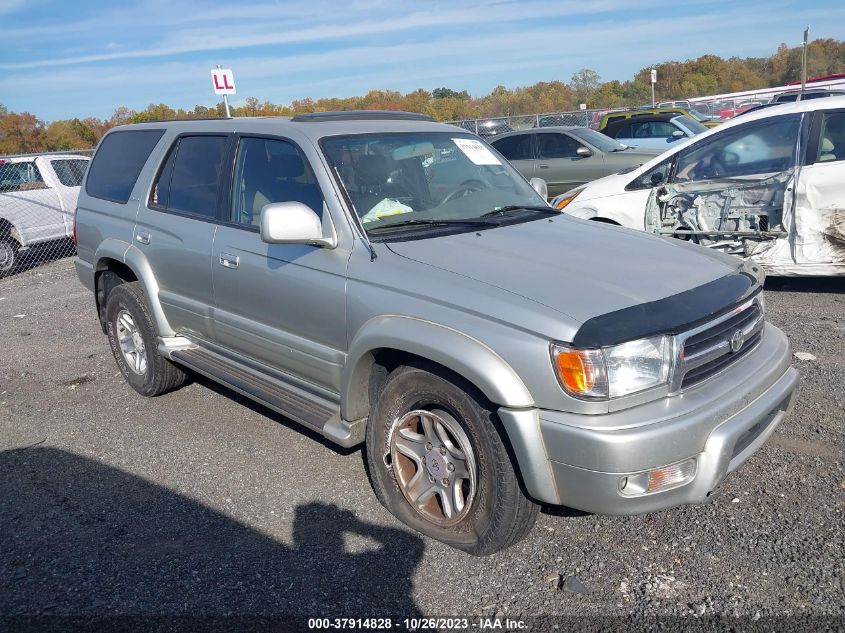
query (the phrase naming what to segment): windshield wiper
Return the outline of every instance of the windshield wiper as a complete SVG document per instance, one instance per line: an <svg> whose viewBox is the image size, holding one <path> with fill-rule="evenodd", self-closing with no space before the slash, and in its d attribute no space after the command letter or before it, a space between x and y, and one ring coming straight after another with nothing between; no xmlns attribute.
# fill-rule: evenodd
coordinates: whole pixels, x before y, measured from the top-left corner
<svg viewBox="0 0 845 633"><path fill-rule="evenodd" d="M464 219L411 219L398 222L394 222L386 225L378 226L368 229L368 233L379 232L386 229L414 226L446 226L453 225L476 226L498 226L498 223L491 221L478 218L468 218Z"/></svg>
<svg viewBox="0 0 845 633"><path fill-rule="evenodd" d="M551 215L558 215L562 212L551 207L516 205L506 205L495 209L480 216L482 218L503 215L515 211L532 211L545 213Z"/></svg>

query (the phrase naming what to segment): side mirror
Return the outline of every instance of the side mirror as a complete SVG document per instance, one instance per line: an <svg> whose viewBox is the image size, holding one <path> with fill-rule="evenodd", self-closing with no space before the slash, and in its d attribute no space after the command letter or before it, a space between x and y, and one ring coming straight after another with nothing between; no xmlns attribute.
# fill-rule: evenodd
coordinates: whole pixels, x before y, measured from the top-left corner
<svg viewBox="0 0 845 633"><path fill-rule="evenodd" d="M588 148L584 146L579 146L576 150L576 154L581 157L587 157L592 156L592 151Z"/></svg>
<svg viewBox="0 0 845 633"><path fill-rule="evenodd" d="M267 243L290 244L309 244L326 247L333 248L338 244L331 226L327 227L329 235L325 234L320 218L311 208L300 202L283 202L265 205L261 211L260 235L262 240Z"/></svg>
<svg viewBox="0 0 845 633"><path fill-rule="evenodd" d="M543 179L538 177L534 177L530 179L529 183L534 190L546 200L548 199L548 189L546 181Z"/></svg>
<svg viewBox="0 0 845 633"><path fill-rule="evenodd" d="M678 139L686 136L684 132L680 130L675 130L672 134L671 136L676 139Z"/></svg>

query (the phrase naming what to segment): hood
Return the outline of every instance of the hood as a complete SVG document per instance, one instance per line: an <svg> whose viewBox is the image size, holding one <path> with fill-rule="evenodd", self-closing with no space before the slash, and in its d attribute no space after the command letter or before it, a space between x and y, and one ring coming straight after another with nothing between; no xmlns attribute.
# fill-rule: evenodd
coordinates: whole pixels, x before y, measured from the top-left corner
<svg viewBox="0 0 845 633"><path fill-rule="evenodd" d="M706 249L692 248L678 241L562 215L549 220L545 218L519 224L460 234L387 244L391 251L401 256L475 281L525 298L554 310L581 323L591 318L628 307L661 299L704 285L739 269L741 261L730 258L713 257ZM503 297L501 317L506 318L507 298Z"/></svg>
<svg viewBox="0 0 845 633"><path fill-rule="evenodd" d="M627 157L631 158L636 157L640 157L644 162L648 162L653 158L665 152L665 150L656 148L638 147L631 146L631 148L617 154L613 154L622 157Z"/></svg>

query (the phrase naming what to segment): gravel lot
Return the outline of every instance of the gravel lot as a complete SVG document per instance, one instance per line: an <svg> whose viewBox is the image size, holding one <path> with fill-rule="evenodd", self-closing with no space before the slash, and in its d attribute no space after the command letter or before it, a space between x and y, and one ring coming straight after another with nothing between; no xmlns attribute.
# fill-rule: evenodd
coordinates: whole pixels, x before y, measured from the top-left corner
<svg viewBox="0 0 845 633"><path fill-rule="evenodd" d="M810 352L816 360L797 361L803 381L796 409L762 450L725 482L709 504L635 517L599 517L548 507L527 540L498 555L477 559L408 531L379 505L369 487L360 450L341 452L280 417L204 380L161 398L143 399L124 385L96 320L92 295L77 282L70 260L64 260L0 281L0 629L33 623L9 616L269 616L290 613L301 617L478 615L523 618L532 631L594 623L614 629L619 619L537 619L533 616L626 616L641 624L659 616L673 627L692 625L815 629L845 627L845 301L845 280L770 280L767 287L769 319L788 333L796 351Z"/></svg>

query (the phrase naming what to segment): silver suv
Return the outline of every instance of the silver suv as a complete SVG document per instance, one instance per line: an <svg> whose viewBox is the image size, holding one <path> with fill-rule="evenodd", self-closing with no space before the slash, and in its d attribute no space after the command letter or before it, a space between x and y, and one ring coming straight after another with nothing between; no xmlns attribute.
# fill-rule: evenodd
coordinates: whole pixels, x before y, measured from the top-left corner
<svg viewBox="0 0 845 633"><path fill-rule="evenodd" d="M640 513L704 500L767 439L791 407L797 382L786 336L765 321L761 271L753 264L678 241L576 219L556 211L492 147L463 130L408 113L346 112L271 118L148 123L117 128L103 138L87 174L76 215L78 277L95 295L99 318L122 374L138 393L152 397L185 384L191 370L226 385L347 448L364 443L372 486L379 499L401 522L474 555L490 554L516 542L530 530L541 502L608 514Z"/></svg>

